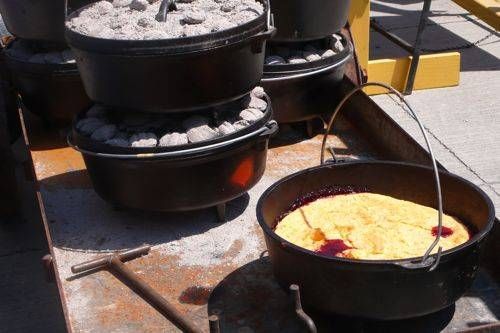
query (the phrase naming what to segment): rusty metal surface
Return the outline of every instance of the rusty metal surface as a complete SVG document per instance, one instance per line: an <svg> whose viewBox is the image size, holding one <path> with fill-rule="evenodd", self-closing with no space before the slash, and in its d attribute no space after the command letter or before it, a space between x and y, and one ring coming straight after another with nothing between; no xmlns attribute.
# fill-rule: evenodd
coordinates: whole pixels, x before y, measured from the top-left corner
<svg viewBox="0 0 500 333"><path fill-rule="evenodd" d="M222 332L304 332L305 328L295 313L294 302L274 281L261 231L255 219L255 205L261 193L274 182L284 176L319 163L320 136L307 140L298 129L284 128L268 153L268 164L264 177L248 194L229 203L227 208L228 222L218 224L215 209L173 214L148 213L115 209L104 202L94 192L80 154L64 146L64 133L47 133L34 121L30 121L27 130L36 179L39 185L41 208L44 213L58 280L69 329L74 332L176 332L176 328L148 304L107 271L76 275L71 272L70 266L113 252L133 248L146 243L153 246L148 255L126 263L127 267L155 289L181 312L208 332L208 315L220 314ZM440 315L437 321L447 323L446 331L452 332L480 323L484 324L498 320L498 286L485 274L469 294L458 302L456 307ZM337 136L332 135L329 142L335 147L341 158L381 158L389 156L381 153L376 143L363 139L363 130L341 119L336 129ZM355 322L357 328L350 331L363 331L363 325ZM325 327L331 327L331 323L319 323Z"/></svg>

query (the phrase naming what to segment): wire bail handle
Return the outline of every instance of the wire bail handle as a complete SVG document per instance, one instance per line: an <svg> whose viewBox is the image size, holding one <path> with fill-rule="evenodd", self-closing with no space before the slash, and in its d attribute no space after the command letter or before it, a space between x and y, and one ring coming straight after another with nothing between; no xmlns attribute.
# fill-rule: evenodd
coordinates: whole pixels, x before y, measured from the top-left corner
<svg viewBox="0 0 500 333"><path fill-rule="evenodd" d="M417 122L425 140L428 152L430 156L434 173L435 183L438 202L438 231L435 239L425 253L421 261L417 263L408 263L403 265L405 268L416 269L430 266L429 271L433 271L438 265L440 261L442 250L441 245L438 250L436 259L429 258L430 254L437 245L438 244L442 234L442 222L443 212L442 197L439 173L435 157L426 132L422 123L417 115L401 93L389 85L379 82L367 82L353 89L343 98L334 111L330 119L322 141L320 163L325 164L325 154L327 139L333 125L334 121L341 109L350 97L364 88L370 86L378 86L386 89L391 93L395 94L410 111L412 118ZM336 159L333 147L329 146L328 148L334 159Z"/></svg>

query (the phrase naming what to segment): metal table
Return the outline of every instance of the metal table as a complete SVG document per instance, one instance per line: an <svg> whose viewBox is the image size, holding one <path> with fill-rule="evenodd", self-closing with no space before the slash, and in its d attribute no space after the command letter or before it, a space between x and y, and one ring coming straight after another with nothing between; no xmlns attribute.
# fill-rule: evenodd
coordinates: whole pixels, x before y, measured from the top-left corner
<svg viewBox="0 0 500 333"><path fill-rule="evenodd" d="M70 270L71 266L111 252L132 248L147 243L154 247L149 255L130 261L127 265L189 318L208 332L208 315L215 313L220 315L222 332L304 332L305 328L296 317L291 299L274 281L261 231L255 219L255 207L260 194L271 184L287 174L319 164L320 136L305 140L301 132L291 128L285 130L274 140L268 154L268 165L262 180L247 194L227 204L227 223L218 223L216 212L210 209L183 213L149 213L114 209L98 197L94 191L80 154L65 145L64 132L47 132L37 120L26 111L20 110L25 139L31 155L40 209L50 246L55 279L59 288L68 330L72 332L167 332L176 331L175 327L108 271L99 271L91 274L73 275ZM346 114L335 130L338 135L330 135L330 143L341 153L340 158L363 158L398 159L427 163L425 152L364 94L359 94L348 106ZM342 331L364 332L424 328L454 332L476 325L497 322L500 311L498 284L484 271L471 292L453 307L435 315L380 327L375 324L337 318L324 321L318 319L320 327ZM353 85L346 80L342 89L349 89Z"/></svg>

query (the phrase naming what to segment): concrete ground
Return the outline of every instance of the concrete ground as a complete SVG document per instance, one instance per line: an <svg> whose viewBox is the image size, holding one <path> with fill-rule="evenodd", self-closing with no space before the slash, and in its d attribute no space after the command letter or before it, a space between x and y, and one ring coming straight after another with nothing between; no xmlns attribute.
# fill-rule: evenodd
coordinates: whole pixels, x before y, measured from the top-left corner
<svg viewBox="0 0 500 333"><path fill-rule="evenodd" d="M500 142L500 59L500 36L449 0L434 0L429 25L424 36L424 48L438 48L460 46L490 36L478 45L460 50L462 57L461 82L457 87L420 91L416 91L408 98L425 124L438 159L448 169L469 179L483 188L491 197L500 211ZM27 182L23 181L23 217L16 221L0 221L0 228L0 314L0 332L64 332L64 326L56 289L54 285L45 282L40 259L47 251L41 224L37 215L33 190ZM372 0L373 14L382 25L412 42L422 4L422 0ZM407 113L401 110L393 98L386 96L375 96L375 100L411 134L421 142L421 137L414 123ZM406 54L377 34L372 33L371 59L399 56Z"/></svg>
<svg viewBox="0 0 500 333"><path fill-rule="evenodd" d="M460 49L461 57L461 77L459 86L439 89L416 91L407 98L425 125L438 160L450 171L458 174L470 180L483 189L495 203L498 217L500 212L500 126L500 35L450 0L433 0L431 8L431 13L428 26L423 39L423 48L440 49L467 45L488 37L476 46ZM412 0L372 0L372 16L385 27L412 44L415 37L422 1ZM375 101L408 132L420 142L424 143L415 121L399 105L399 101L389 95L374 96ZM371 45L371 58L375 59L405 55L405 52L393 45L377 33L372 32Z"/></svg>

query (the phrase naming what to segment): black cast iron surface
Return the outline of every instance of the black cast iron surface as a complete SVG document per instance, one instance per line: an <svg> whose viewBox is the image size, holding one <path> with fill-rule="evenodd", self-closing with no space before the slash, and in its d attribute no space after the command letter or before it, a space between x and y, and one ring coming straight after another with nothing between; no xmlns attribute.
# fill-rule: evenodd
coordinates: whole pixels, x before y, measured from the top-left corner
<svg viewBox="0 0 500 333"><path fill-rule="evenodd" d="M203 108L214 104L236 99L251 91L261 80L264 61L265 42L276 32L273 27L268 26L268 15L265 11L261 16L243 25L219 32L198 36L173 39L153 40L118 40L104 39L83 35L66 28L66 38L75 56L87 94L94 101L110 106L153 112L176 112ZM263 5L267 8L267 2L262 0Z"/></svg>
<svg viewBox="0 0 500 333"><path fill-rule="evenodd" d="M281 180L264 193L257 207L257 218L266 235L266 241L276 277L283 287L295 283L301 287L304 306L323 312L381 320L405 319L429 314L450 306L469 289L479 267L479 256L493 225L495 216L492 203L480 189L460 178L443 172L440 176L443 192L444 211L467 222L475 233L470 242L451 251L444 252L437 267L431 271L432 260L428 266L414 267L412 260L397 260L363 261L325 257L299 248L276 235L273 230L280 217L296 199L329 186L352 186L356 188L366 187L370 192L383 194L428 206L437 206L432 169L405 163L359 161L347 163L330 164L305 170Z"/></svg>

